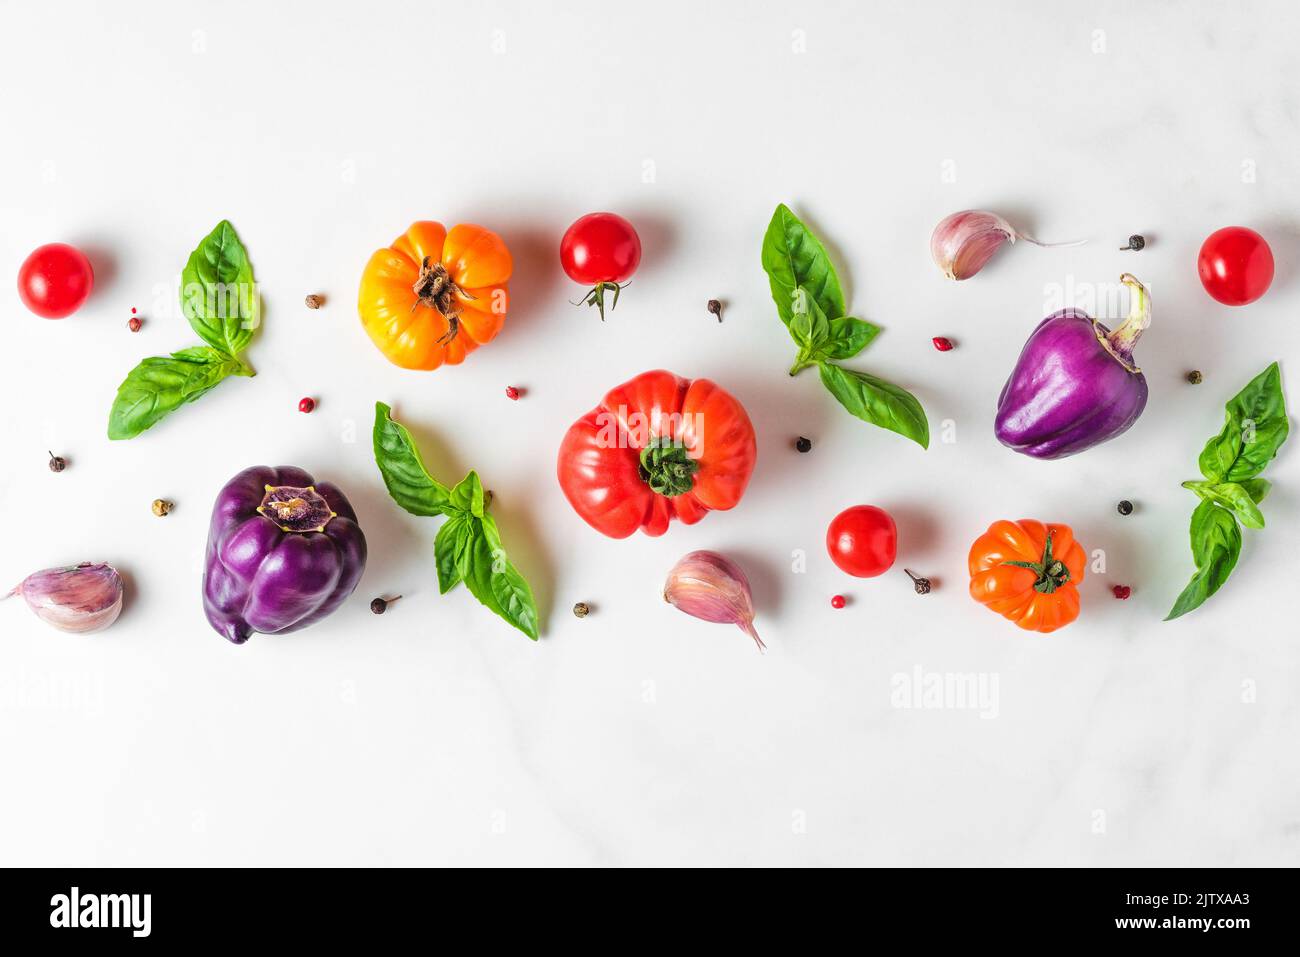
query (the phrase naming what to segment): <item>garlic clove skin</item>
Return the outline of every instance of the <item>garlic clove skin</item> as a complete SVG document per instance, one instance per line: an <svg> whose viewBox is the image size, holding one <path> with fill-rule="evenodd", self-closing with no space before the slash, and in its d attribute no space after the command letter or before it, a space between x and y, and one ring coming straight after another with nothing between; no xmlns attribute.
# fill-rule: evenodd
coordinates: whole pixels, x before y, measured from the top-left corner
<svg viewBox="0 0 1300 957"><path fill-rule="evenodd" d="M750 585L746 575L738 565L717 552L698 550L689 553L677 562L669 574L664 587L664 600L687 614L708 622L735 624L753 639L761 652L766 650L753 625L754 614Z"/></svg>
<svg viewBox="0 0 1300 957"><path fill-rule="evenodd" d="M936 226L931 238L931 253L935 262L949 279L963 280L975 275L1004 244L1016 242L1017 233L1005 219L991 212L976 210L966 210L949 215Z"/></svg>
<svg viewBox="0 0 1300 957"><path fill-rule="evenodd" d="M116 569L106 563L82 563L78 565L41 570L30 575L10 592L10 596L17 594L22 596L31 610L41 619L60 631L77 634L86 634L102 630L113 624L121 612L123 601L123 583Z"/></svg>

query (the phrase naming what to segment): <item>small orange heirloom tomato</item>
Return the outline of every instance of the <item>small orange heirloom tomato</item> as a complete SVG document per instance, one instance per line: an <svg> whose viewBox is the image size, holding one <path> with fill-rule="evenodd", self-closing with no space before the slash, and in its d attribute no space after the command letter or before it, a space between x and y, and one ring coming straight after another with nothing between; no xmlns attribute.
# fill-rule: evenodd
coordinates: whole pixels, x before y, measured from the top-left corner
<svg viewBox="0 0 1300 957"><path fill-rule="evenodd" d="M994 522L973 544L969 553L970 593L974 599L1027 630L1048 633L1067 625L1079 616L1080 602L1077 586L1084 578L1085 554L1069 526L1024 519L1017 522L1002 520Z"/></svg>
<svg viewBox="0 0 1300 957"><path fill-rule="evenodd" d="M389 247L374 252L363 273L359 296L359 314L365 330L383 354L401 368L428 370L462 362L468 353L495 338L504 323L508 303L507 283L512 271L512 258L500 236L478 225L460 224L448 231L440 222L422 221L415 223Z"/></svg>

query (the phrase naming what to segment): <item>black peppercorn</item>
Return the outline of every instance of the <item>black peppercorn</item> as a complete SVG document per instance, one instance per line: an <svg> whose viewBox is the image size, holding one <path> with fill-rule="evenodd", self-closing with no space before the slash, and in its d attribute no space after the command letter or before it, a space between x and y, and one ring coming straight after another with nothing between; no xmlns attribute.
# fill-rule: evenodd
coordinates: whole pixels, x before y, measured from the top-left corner
<svg viewBox="0 0 1300 957"><path fill-rule="evenodd" d="M63 471L67 465L66 460L61 456L56 456L51 452L49 452L49 459L48 466L51 471L57 473Z"/></svg>
<svg viewBox="0 0 1300 957"><path fill-rule="evenodd" d="M391 599L386 599L382 597L378 597L372 600L370 604L370 610L377 615L381 615L387 610L388 606L403 596L399 595Z"/></svg>
<svg viewBox="0 0 1300 957"><path fill-rule="evenodd" d="M1203 379L1202 373L1198 370L1189 371L1186 376L1187 381L1191 384L1200 384Z"/></svg>
<svg viewBox="0 0 1300 957"><path fill-rule="evenodd" d="M806 453L810 451L812 447L812 441L806 437L801 436L797 438L795 445L796 450L801 453Z"/></svg>
<svg viewBox="0 0 1300 957"><path fill-rule="evenodd" d="M1134 234L1129 237L1127 246L1120 247L1121 251L1125 251L1129 250L1138 251L1142 250L1145 246L1146 242L1144 237L1139 234Z"/></svg>
<svg viewBox="0 0 1300 957"><path fill-rule="evenodd" d="M1117 505L1117 510L1120 515L1128 516L1134 511L1134 506L1132 502L1128 500L1121 500Z"/></svg>

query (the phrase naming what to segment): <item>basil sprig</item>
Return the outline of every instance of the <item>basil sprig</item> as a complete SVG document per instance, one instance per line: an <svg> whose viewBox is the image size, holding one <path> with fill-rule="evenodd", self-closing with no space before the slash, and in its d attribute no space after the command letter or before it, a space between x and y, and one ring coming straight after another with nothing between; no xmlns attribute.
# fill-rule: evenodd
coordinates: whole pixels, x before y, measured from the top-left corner
<svg viewBox="0 0 1300 957"><path fill-rule="evenodd" d="M404 509L419 516L446 515L446 519L434 539L434 555L440 592L444 594L462 582L481 603L535 641L539 635L539 616L534 597L526 580L509 561L494 518L488 512L489 501L476 472L471 470L459 484L449 489L427 473L408 430L392 419L390 406L377 401L373 436L374 458L392 498Z"/></svg>
<svg viewBox="0 0 1300 957"><path fill-rule="evenodd" d="M1271 487L1269 481L1258 477L1287 438L1289 428L1278 363L1274 362L1225 405L1225 425L1219 434L1208 441L1197 462L1205 479L1182 483L1202 499L1192 515L1190 529L1191 547L1197 571L1178 598L1166 619L1172 620L1200 606L1225 583L1237 562L1243 541L1239 525L1261 530L1266 522L1259 507Z"/></svg>
<svg viewBox="0 0 1300 957"><path fill-rule="evenodd" d="M877 325L848 315L840 282L823 244L783 203L777 207L764 238L761 258L777 310L799 350L790 371L791 376L815 364L826 389L854 416L904 436L927 448L929 440L928 419L919 401L908 391L874 376L837 365L837 361L853 358L866 348L881 331Z"/></svg>
<svg viewBox="0 0 1300 957"><path fill-rule="evenodd" d="M254 376L253 370L238 356L247 347L260 320L260 301L246 252L230 222L223 220L193 251L183 271L180 296L183 313L196 333L208 344L177 351L169 357L147 357L133 369L119 387L109 415L108 437L113 440L134 438L183 405L196 400L229 376Z"/></svg>

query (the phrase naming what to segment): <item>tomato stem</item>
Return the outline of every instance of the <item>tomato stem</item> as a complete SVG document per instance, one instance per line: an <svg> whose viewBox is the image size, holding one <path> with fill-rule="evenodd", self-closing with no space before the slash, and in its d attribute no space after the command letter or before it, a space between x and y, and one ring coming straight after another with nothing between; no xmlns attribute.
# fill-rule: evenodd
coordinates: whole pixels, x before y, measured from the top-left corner
<svg viewBox="0 0 1300 957"><path fill-rule="evenodd" d="M698 461L692 457L682 443L669 439L657 439L641 450L639 462L639 473L642 480L657 494L672 497L683 494L691 490L694 484L694 477L699 467Z"/></svg>
<svg viewBox="0 0 1300 957"><path fill-rule="evenodd" d="M1050 530L1046 539L1044 551L1040 562L1009 561L1002 564L1026 568L1035 572L1038 577L1034 584L1035 591L1046 594L1051 594L1071 580L1070 572L1063 562L1053 557L1052 536Z"/></svg>
<svg viewBox="0 0 1300 957"><path fill-rule="evenodd" d="M631 281L620 284L612 281L603 281L598 283L588 292L584 298L572 304L585 304L589 306L597 305L600 315L601 321L605 320L604 305L605 307L604 297L607 290L613 289L613 298L610 305L611 312L616 307L621 289L629 285Z"/></svg>
<svg viewBox="0 0 1300 957"><path fill-rule="evenodd" d="M437 340L439 344L445 345L455 338L459 330L458 317L461 311L461 300L472 300L476 297L469 294L452 279L445 266L439 262L431 262L431 257L425 256L422 262L419 276L412 288L417 297L417 302L411 305L412 312L420 304L438 312L448 322L448 330Z"/></svg>

